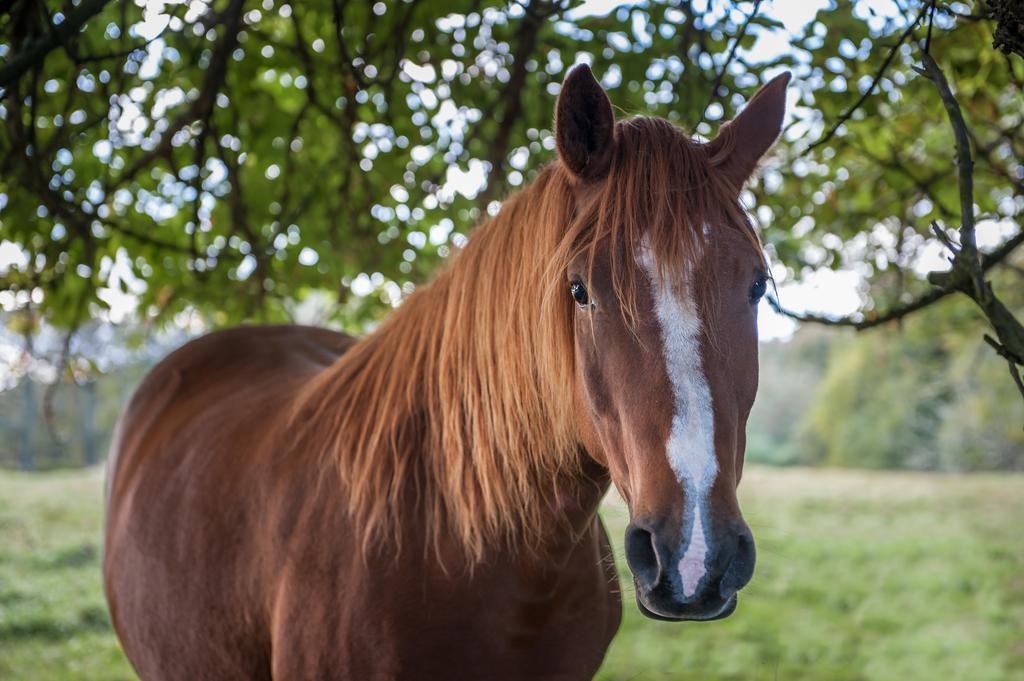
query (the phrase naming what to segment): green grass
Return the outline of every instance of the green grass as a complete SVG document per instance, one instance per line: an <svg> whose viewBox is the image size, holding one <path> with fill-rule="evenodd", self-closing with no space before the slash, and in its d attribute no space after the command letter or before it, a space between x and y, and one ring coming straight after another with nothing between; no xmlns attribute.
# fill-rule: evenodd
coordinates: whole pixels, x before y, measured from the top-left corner
<svg viewBox="0 0 1024 681"><path fill-rule="evenodd" d="M135 678L112 631L103 595L99 564L101 548L102 504L102 474L98 470L24 475L0 472L0 680L106 680Z"/></svg>
<svg viewBox="0 0 1024 681"><path fill-rule="evenodd" d="M691 679L710 680L971 680L1024 679L1024 475L967 476L753 468L745 476L741 498L760 551L755 581L743 593L737 613L723 622L673 624L645 620L636 610L628 587L624 587L625 619L598 678L605 681ZM92 471L27 476L0 472L0 680L131 679L132 674L111 631L102 596L99 570L101 509L101 474ZM610 502L604 511L616 542L620 542L626 514L620 503Z"/></svg>

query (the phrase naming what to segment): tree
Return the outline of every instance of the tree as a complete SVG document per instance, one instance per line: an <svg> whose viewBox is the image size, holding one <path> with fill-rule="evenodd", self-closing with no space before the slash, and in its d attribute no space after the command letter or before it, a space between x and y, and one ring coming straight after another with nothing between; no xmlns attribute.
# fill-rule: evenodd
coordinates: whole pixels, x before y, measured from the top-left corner
<svg viewBox="0 0 1024 681"><path fill-rule="evenodd" d="M1024 60L1014 54L1013 2L978 4L908 0L897 13L876 16L868 3L846 0L820 12L782 52L754 49L757 42L778 39L782 24L767 17L762 2L652 2L589 16L556 1L454 3L425 0L381 2L243 0L169 5L164 14L129 3L14 1L0 4L0 82L5 88L0 105L0 230L27 255L24 265L3 275L10 306L69 329L106 314L115 286L139 295L141 316L157 322L194 308L215 324L291 318L298 303L329 291L334 321L358 328L424 280L504 194L528 181L537 167L551 159L550 110L564 71L579 58L590 59L622 112L663 115L706 137L772 72L786 66L795 72L799 105L775 159L750 194L779 280L818 267L852 267L865 276L863 311L849 320L817 320L863 327L898 318L962 291L1003 322L994 340L1013 368L1022 360L1014 317L980 276L1006 261L1024 238L1015 221L1024 209L1024 106ZM948 242L950 227L960 229L959 263L946 278L923 276L921 254ZM953 159L954 131L968 135L973 191L963 195ZM987 255L971 246L976 220L1007 232ZM955 90L964 125L949 125L944 105Z"/></svg>
<svg viewBox="0 0 1024 681"><path fill-rule="evenodd" d="M905 468L951 470L1021 470L1024 466L1024 432L1020 427L1024 406L1015 396L1016 386L1004 379L1005 365L977 336L977 327L985 319L970 299L957 295L941 306L932 306L905 320L902 328L880 328L867 335L832 335L826 377L805 398L809 406L794 417L787 444L796 451L791 459L801 463L880 468ZM1020 309L1023 289L1007 279L1019 279L1019 275L1007 272L996 282L1006 286L1009 302Z"/></svg>
<svg viewBox="0 0 1024 681"><path fill-rule="evenodd" d="M1010 373L1023 398L1024 387L1017 365L1024 365L1024 327L996 294L986 276L989 269L998 264L1024 241L1024 234L1020 230L992 253L983 254L978 250L976 238L977 207L975 203L975 161L972 147L980 144L968 125L944 72L930 53L938 5L935 1L923 5L918 13L909 21L861 96L840 117L822 138L807 148L802 156L829 142L860 110L885 75L898 51L915 43L914 33L927 17L927 34L916 43L921 66L911 64L912 70L932 83L947 113L955 144L958 182L959 244L936 219L931 221L931 232L952 254L949 271L932 271L926 276L932 290L893 305L886 311L840 319L789 313L775 300L771 301L776 310L798 319L832 325L852 326L860 330L897 320L933 304L950 294L963 293L978 305L996 336L983 336L998 354L1006 359ZM859 152L880 166L888 165L903 174L915 185L921 196L911 209L918 218L942 205L929 187L930 181L923 181L895 154L888 162L870 154L870 140L864 140ZM984 148L986 153L999 146L1010 160L1008 168L990 160L990 165L1016 188L1021 187L1014 136L1004 136ZM1000 19L994 44L1004 46L1008 58L1013 46L1006 41L1010 23L1017 29L1017 17L1004 8L987 13ZM998 206L1005 216L1015 216L1018 206ZM907 233L900 221L896 223L899 246ZM1011 77L1015 77L1014 64L1009 62ZM884 255L879 268L885 270ZM906 268L898 268L900 279ZM896 147L894 139L887 146Z"/></svg>

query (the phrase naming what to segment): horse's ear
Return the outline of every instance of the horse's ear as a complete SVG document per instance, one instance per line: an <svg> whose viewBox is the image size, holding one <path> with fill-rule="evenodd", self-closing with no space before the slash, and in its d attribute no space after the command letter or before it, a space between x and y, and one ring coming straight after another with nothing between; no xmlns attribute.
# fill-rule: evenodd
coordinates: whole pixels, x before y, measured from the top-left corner
<svg viewBox="0 0 1024 681"><path fill-rule="evenodd" d="M780 134L785 113L786 87L792 76L786 72L776 77L758 91L736 118L724 124L721 128L717 137L709 143L709 150L712 161L737 188L741 187L754 171L761 158L774 143Z"/></svg>
<svg viewBox="0 0 1024 681"><path fill-rule="evenodd" d="M563 82L556 106L555 127L557 148L561 160L572 173L580 178L592 180L603 176L609 171L614 151L614 117L610 101L588 65L580 64L570 70Z"/></svg>

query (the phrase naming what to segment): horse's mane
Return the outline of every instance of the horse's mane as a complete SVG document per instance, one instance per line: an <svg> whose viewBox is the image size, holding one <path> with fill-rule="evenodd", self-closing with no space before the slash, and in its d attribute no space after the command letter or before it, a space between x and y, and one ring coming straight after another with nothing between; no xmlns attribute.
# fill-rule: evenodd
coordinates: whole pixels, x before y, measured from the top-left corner
<svg viewBox="0 0 1024 681"><path fill-rule="evenodd" d="M736 189L717 177L708 146L693 141L663 119L640 117L616 124L616 157L593 202L580 206L569 171L557 161L541 169L531 185L506 200L498 214L476 228L463 251L428 285L417 291L375 331L360 341L309 385L298 405L310 445L323 447L323 454L340 472L345 500L365 551L373 540L399 541L405 513L415 513L425 530L424 545L440 557L443 545L461 548L471 564L494 545L535 547L553 520L556 480L580 465L580 448L574 416L575 388L573 308L565 271L572 259L589 252L592 260L597 244L607 237L619 245L612 268L615 291L626 313L633 317L637 282L627 264L643 241L668 276L678 275L699 256L709 225L729 225L744 232L760 253L759 241L740 210Z"/></svg>

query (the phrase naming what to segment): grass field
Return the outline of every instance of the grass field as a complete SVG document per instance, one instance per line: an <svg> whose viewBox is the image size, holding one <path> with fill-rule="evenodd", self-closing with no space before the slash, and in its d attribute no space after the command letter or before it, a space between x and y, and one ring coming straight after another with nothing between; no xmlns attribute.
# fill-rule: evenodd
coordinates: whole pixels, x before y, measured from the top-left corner
<svg viewBox="0 0 1024 681"><path fill-rule="evenodd" d="M744 479L742 501L759 546L758 571L731 619L713 623L662 624L641 618L626 592L625 619L598 678L608 681L689 679L712 680L910 680L979 681L1024 678L1024 476L960 476L750 468ZM99 581L101 477L98 471L27 476L0 472L0 680L133 679L110 628ZM604 512L618 543L626 517L620 505L610 502Z"/></svg>

